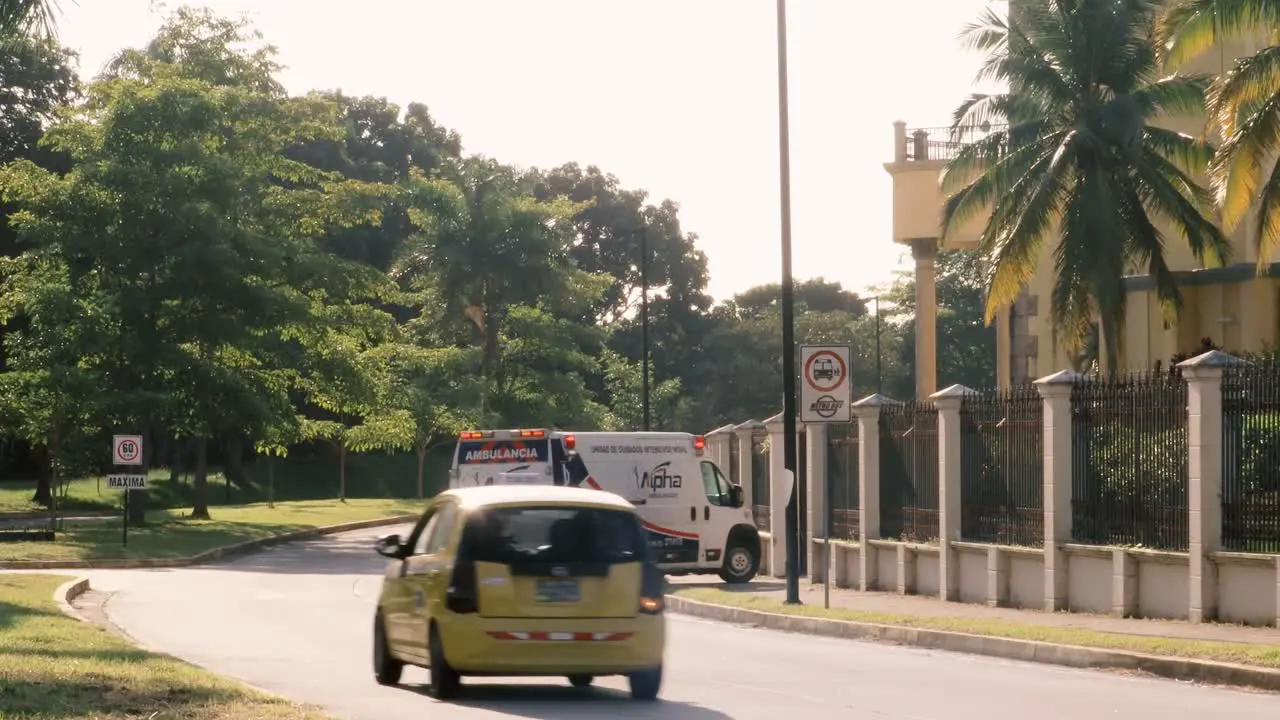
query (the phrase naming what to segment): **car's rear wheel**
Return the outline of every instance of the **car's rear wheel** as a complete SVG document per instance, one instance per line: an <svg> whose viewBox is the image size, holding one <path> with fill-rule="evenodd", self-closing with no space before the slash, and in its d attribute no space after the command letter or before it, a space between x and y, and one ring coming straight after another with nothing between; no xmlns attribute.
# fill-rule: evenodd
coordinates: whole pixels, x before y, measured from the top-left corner
<svg viewBox="0 0 1280 720"><path fill-rule="evenodd" d="M656 668L631 674L628 678L632 700L652 700L656 699L661 687L662 679L662 665Z"/></svg>
<svg viewBox="0 0 1280 720"><path fill-rule="evenodd" d="M383 685L394 685L400 682L404 667L404 663L394 658L390 652L385 627L385 620L379 612L375 617L374 625L373 660L376 682Z"/></svg>
<svg viewBox="0 0 1280 720"><path fill-rule="evenodd" d="M449 665L445 657L443 645L437 628L433 625L430 631L429 639L430 681L434 697L440 700L447 700L455 698L459 694L461 683L461 678L459 673Z"/></svg>
<svg viewBox="0 0 1280 720"><path fill-rule="evenodd" d="M756 554L751 548L744 545L733 545L726 552L720 574L721 578L726 582L732 584L740 584L748 582L756 576L758 569L758 559Z"/></svg>
<svg viewBox="0 0 1280 720"><path fill-rule="evenodd" d="M589 686L593 683L595 678L591 675L576 674L574 675L569 675L568 679L571 685L575 687L585 687Z"/></svg>

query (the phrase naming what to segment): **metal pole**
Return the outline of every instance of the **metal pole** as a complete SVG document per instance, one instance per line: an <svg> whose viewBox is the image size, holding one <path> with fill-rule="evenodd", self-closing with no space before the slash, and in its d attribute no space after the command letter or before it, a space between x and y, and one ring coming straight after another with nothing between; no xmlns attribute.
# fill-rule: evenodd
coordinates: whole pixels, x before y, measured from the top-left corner
<svg viewBox="0 0 1280 720"><path fill-rule="evenodd" d="M130 500L129 498L130 492L126 489L123 494L123 513L122 536L122 546L127 547L128 542L128 533Z"/></svg>
<svg viewBox="0 0 1280 720"><path fill-rule="evenodd" d="M782 333L784 414L784 467L790 483L784 525L786 556L786 604L799 604L799 513L797 467L797 381L794 330L794 306L791 249L790 172L786 26L786 0L777 0L777 52L779 109L780 198L782 269Z"/></svg>
<svg viewBox="0 0 1280 720"><path fill-rule="evenodd" d="M831 536L830 532L832 511L830 501L830 473L826 463L822 463L827 476L822 478L823 508L823 567L822 571L823 585L823 609L829 609L831 578L830 546ZM824 434L824 443L830 443L830 426L828 425Z"/></svg>
<svg viewBox="0 0 1280 720"><path fill-rule="evenodd" d="M876 394L882 394L881 349L881 330L879 306L879 296L874 296L875 308L875 337L876 359Z"/></svg>
<svg viewBox="0 0 1280 720"><path fill-rule="evenodd" d="M651 430L650 397L650 370L648 296L649 289L648 282L648 268L647 227L641 233L641 250L642 316L642 393L643 415L643 430L647 432Z"/></svg>

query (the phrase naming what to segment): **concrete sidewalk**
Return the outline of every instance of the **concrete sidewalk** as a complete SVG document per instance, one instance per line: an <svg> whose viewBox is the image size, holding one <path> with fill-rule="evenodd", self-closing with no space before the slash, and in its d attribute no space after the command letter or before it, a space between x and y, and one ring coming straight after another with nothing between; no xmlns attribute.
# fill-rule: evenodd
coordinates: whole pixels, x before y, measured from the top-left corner
<svg viewBox="0 0 1280 720"><path fill-rule="evenodd" d="M941 601L928 596L907 596L884 592L864 592L833 587L830 594L830 607L862 612L929 617L964 618L1005 622L1034 627L1058 627L1109 633L1228 643L1239 643L1280 646L1280 629L1213 623L1195 624L1181 621L1120 618L1104 615L1064 612L1049 613L1041 611L1006 608L994 608L979 604ZM669 583L677 587L705 587L731 592L748 593L781 601L785 600L785 587L781 579L762 578L742 586L729 585L707 576L668 577ZM821 608L823 604L823 586L801 579L799 600L806 605Z"/></svg>

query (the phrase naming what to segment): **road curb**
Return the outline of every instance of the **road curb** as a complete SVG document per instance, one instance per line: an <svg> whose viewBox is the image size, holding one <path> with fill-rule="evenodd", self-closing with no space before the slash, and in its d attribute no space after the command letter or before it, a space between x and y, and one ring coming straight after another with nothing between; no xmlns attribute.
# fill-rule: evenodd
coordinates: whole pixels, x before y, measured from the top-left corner
<svg viewBox="0 0 1280 720"><path fill-rule="evenodd" d="M60 520L70 517L97 518L119 518L123 513L119 510L72 510L68 511L60 510L57 515ZM22 512L8 512L0 513L0 522L8 521L41 520L48 519L51 514L47 511L40 511L32 512L24 511Z"/></svg>
<svg viewBox="0 0 1280 720"><path fill-rule="evenodd" d="M85 561L0 561L0 570L123 569L162 568L181 568L245 554L277 544L308 539L357 530L417 521L419 514L400 515L301 530L212 549L189 557L165 558L109 559Z"/></svg>
<svg viewBox="0 0 1280 720"><path fill-rule="evenodd" d="M85 576L62 584L54 591L54 599L60 610L67 616L83 622L90 622L77 611L72 604L75 599L90 589L90 580Z"/></svg>
<svg viewBox="0 0 1280 720"><path fill-rule="evenodd" d="M1250 688L1280 692L1280 670L1193 659L1150 655L1126 651L1082 647L946 631L781 614L702 602L667 594L667 608L672 612L725 622L754 625L768 629L837 638L880 642L1007 659L1080 668L1099 669L1136 670L1171 679Z"/></svg>

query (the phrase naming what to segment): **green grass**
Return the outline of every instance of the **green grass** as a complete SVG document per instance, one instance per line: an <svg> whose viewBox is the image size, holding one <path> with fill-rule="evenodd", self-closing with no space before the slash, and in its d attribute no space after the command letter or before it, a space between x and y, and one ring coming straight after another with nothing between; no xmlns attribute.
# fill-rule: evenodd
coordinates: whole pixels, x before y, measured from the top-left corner
<svg viewBox="0 0 1280 720"><path fill-rule="evenodd" d="M417 459L413 453L349 454L347 461L347 497L352 498L411 498L417 495L416 479ZM337 498L339 479L337 461L327 456L298 454L276 462L275 500L316 500ZM227 484L220 468L210 469L208 499L211 505L240 505L266 501L268 472L265 459L246 463L246 472L255 487L248 491L233 485L228 499ZM65 501L60 501L61 512L116 510L120 509L120 493L106 489L104 475L71 480ZM149 472L148 507L159 509L187 507L193 502L192 480L188 472L172 478L168 467ZM0 513L44 511L41 507L30 502L36 485L34 480L0 481ZM446 487L453 446L444 446L429 454L424 469L424 488L428 497Z"/></svg>
<svg viewBox="0 0 1280 720"><path fill-rule="evenodd" d="M0 717L15 720L67 720L80 717L107 720L321 720L326 717L317 710L261 693L166 656L145 652L100 627L62 615L51 598L56 587L71 578L54 575L0 575Z"/></svg>
<svg viewBox="0 0 1280 720"><path fill-rule="evenodd" d="M728 592L713 588L681 588L677 585L669 585L668 592L681 598L772 613L957 632L979 635L1086 647L1129 651L1155 655L1207 660L1280 669L1280 646L1272 645L1202 641L1189 639L1111 633L1092 630L1050 626L1039 626L992 619L903 615L834 608L828 609L807 605L787 605L776 599L743 592Z"/></svg>
<svg viewBox="0 0 1280 720"><path fill-rule="evenodd" d="M299 530L397 515L421 512L424 503L416 500L352 499L345 503L334 500L293 501L277 503L273 509L263 504L211 508L212 519L205 521L189 519L189 509L149 511L147 527L130 528L127 548L122 545L120 522L103 521L68 525L55 542L24 542L0 543L0 561L81 560L128 558L162 558L187 557L211 549Z"/></svg>

